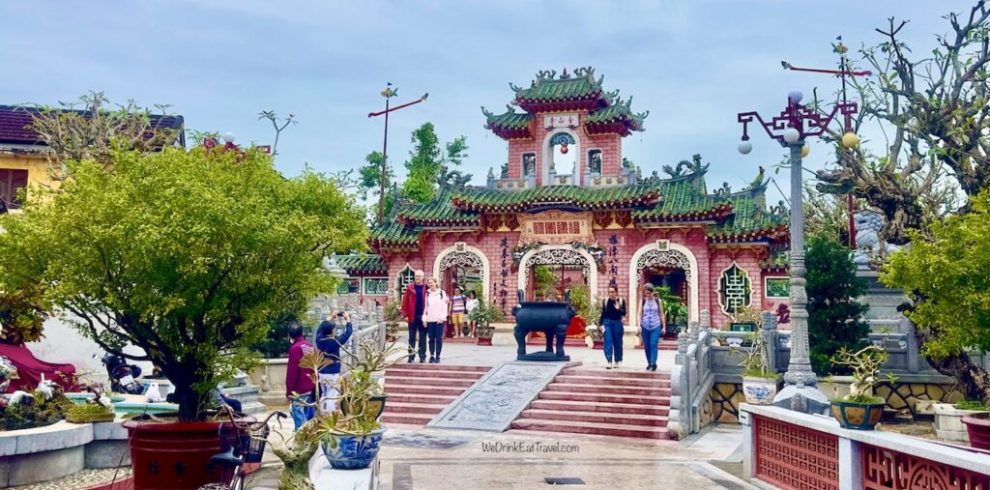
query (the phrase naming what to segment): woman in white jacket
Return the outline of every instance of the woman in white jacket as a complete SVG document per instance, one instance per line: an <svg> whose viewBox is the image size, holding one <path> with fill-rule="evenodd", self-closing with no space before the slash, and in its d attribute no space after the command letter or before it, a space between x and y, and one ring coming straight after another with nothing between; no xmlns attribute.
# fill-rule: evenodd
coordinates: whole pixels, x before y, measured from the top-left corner
<svg viewBox="0 0 990 490"><path fill-rule="evenodd" d="M423 316L423 320L427 327L428 346L430 354L430 363L439 363L444 333L444 324L450 312L450 298L439 286L439 281L435 278L429 278L427 282L428 289Z"/></svg>

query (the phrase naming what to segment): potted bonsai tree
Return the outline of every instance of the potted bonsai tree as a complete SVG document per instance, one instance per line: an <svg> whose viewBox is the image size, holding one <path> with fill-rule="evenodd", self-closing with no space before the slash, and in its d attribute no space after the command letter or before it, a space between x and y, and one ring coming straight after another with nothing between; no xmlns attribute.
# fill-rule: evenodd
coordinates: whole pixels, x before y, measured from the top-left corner
<svg viewBox="0 0 990 490"><path fill-rule="evenodd" d="M477 345L492 346L492 339L494 332L493 322L503 321L505 317L504 313L495 304L486 304L482 301L468 316L469 320L476 323Z"/></svg>
<svg viewBox="0 0 990 490"><path fill-rule="evenodd" d="M880 346L870 345L854 352L842 347L832 358L833 363L851 368L853 381L851 385L849 394L839 399L833 400L831 406L833 415L844 429L872 430L881 419L886 402L883 398L874 395L874 388L881 380L880 368L889 358L889 353ZM884 380L893 381L893 376L887 376Z"/></svg>
<svg viewBox="0 0 990 490"><path fill-rule="evenodd" d="M166 148L156 154L115 150L108 166L88 161L66 163L69 177L56 192L30 194L22 214L0 216L0 290L17 290L23 283L46 284L46 298L75 321L83 332L105 350L132 360L151 360L173 384L178 418L166 422L129 420L135 488L193 489L214 479L208 458L219 450L216 421L210 420L210 393L250 359L250 346L263 337L272 318L289 307L301 313L307 301L320 292L332 290L335 281L322 264L328 252L359 247L366 232L362 212L329 179L311 172L288 180L275 170L270 156L261 151L215 148ZM122 349L130 344L144 353Z"/></svg>
<svg viewBox="0 0 990 490"><path fill-rule="evenodd" d="M733 346L729 348L731 352L744 354L743 361L742 383L744 395L748 403L756 405L771 405L780 385L781 377L769 363L769 346L762 335L758 333L751 333L747 338L748 350L743 351L741 347Z"/></svg>

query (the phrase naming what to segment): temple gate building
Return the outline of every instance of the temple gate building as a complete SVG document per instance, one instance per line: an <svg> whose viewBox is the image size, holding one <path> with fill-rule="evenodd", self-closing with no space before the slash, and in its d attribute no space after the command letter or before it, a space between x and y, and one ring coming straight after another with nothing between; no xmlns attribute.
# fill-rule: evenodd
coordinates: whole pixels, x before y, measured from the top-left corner
<svg viewBox="0 0 990 490"><path fill-rule="evenodd" d="M372 230L369 244L375 253L340 256L337 263L349 273L348 291L379 301L396 300L419 268L440 279L448 292L455 283L472 289L507 312L516 304L517 290L526 291L526 299L534 299L534 269L542 264L559 273L567 284L586 283L593 297L604 298L608 285L615 284L630 304L629 324L636 326L643 284L667 285L686 304L689 320L698 320L701 310L710 310L714 326L726 326L739 308L779 311L785 324L789 290L786 265L788 231L786 211L782 206L767 209L763 170L748 187L733 193L727 185L711 193L704 179L709 166L698 156L665 169L668 178L643 177L622 158L622 139L643 129L647 114L632 111L631 98L623 100L616 91L606 92L591 67L570 72L541 71L527 88L510 85L516 96L505 112L497 114L482 108L487 128L508 142L508 161L498 179L490 170L486 186L441 190L432 203L400 205L388 222Z"/></svg>

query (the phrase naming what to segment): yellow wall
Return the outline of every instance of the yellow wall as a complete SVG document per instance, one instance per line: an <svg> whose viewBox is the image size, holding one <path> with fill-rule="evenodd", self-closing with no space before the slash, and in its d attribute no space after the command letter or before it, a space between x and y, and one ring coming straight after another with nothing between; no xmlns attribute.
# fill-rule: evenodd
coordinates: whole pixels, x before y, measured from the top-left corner
<svg viewBox="0 0 990 490"><path fill-rule="evenodd" d="M0 169L28 170L28 192L33 188L37 186L45 187L58 186L49 176L46 157L42 155L33 156L15 155L0 153Z"/></svg>

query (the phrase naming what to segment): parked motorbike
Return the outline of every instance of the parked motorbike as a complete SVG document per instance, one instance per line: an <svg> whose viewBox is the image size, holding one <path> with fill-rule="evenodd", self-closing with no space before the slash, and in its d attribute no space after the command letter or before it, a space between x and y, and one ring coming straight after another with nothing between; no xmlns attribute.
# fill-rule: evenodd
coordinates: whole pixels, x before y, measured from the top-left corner
<svg viewBox="0 0 990 490"><path fill-rule="evenodd" d="M115 354L107 353L102 358L102 362L106 368L110 382L112 391L117 393L138 394L143 393L144 389L143 385L137 381L142 371L140 367L128 364L123 357Z"/></svg>

